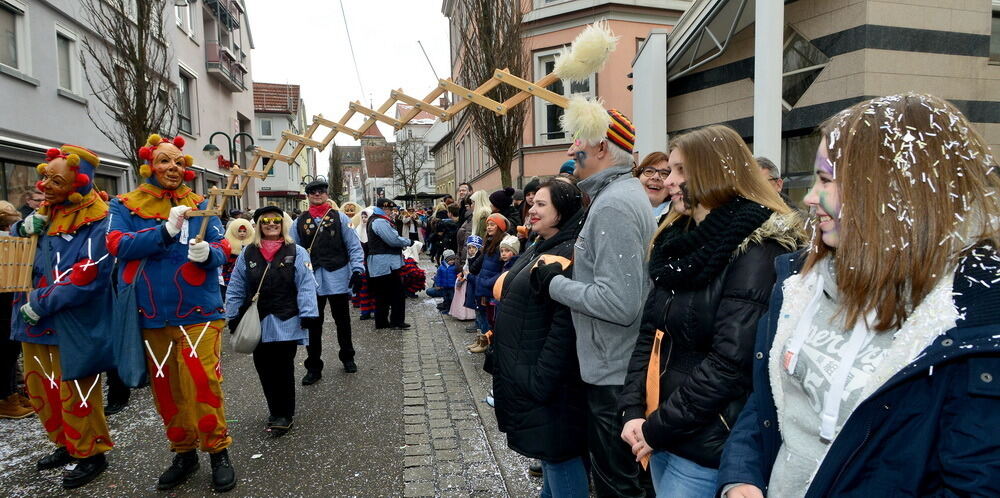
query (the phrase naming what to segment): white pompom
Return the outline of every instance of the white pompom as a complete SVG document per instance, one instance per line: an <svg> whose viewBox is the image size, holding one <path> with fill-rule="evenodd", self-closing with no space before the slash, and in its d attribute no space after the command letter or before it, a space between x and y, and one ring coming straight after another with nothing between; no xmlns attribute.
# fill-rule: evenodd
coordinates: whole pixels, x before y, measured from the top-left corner
<svg viewBox="0 0 1000 498"><path fill-rule="evenodd" d="M619 37L612 32L606 21L601 21L589 26L577 36L569 49L563 49L556 61L554 72L562 79L574 81L586 81L592 74L601 70L605 64L611 52L615 50Z"/></svg>
<svg viewBox="0 0 1000 498"><path fill-rule="evenodd" d="M588 143L595 143L605 138L609 127L611 118L599 100L587 99L578 95L571 99L568 107L560 120L560 124L563 130L571 134L574 139L581 140Z"/></svg>

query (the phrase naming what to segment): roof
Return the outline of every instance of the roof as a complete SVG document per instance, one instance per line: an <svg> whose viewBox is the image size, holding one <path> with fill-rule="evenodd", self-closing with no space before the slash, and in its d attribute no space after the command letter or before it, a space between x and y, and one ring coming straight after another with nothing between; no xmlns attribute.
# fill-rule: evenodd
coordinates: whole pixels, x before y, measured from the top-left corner
<svg viewBox="0 0 1000 498"><path fill-rule="evenodd" d="M413 117L407 124L432 124L437 118L436 116L425 111L421 111ZM396 114L395 116L397 119L413 109L413 106L407 104L397 103L396 106Z"/></svg>
<svg viewBox="0 0 1000 498"><path fill-rule="evenodd" d="M272 113L297 114L300 101L300 86L291 84L277 84L271 83L253 82L254 111L258 113Z"/></svg>
<svg viewBox="0 0 1000 498"><path fill-rule="evenodd" d="M384 136L379 129L377 123L373 123L362 135L362 137L366 137L384 138Z"/></svg>
<svg viewBox="0 0 1000 498"><path fill-rule="evenodd" d="M699 68L720 56L726 51L733 36L754 22L754 2L747 0L696 0L680 18L668 37L668 51L667 55L668 81L672 81Z"/></svg>

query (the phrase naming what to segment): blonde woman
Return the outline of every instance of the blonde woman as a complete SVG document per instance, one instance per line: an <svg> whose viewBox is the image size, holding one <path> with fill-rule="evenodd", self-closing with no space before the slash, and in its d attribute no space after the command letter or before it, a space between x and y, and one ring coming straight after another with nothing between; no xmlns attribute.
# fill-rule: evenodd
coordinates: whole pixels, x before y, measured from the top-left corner
<svg viewBox="0 0 1000 498"><path fill-rule="evenodd" d="M775 281L774 258L797 249L802 238L795 215L759 173L759 167L738 133L724 126L709 126L672 139L667 168L670 174L663 183L671 198L671 210L651 242L649 271L655 285L648 298L619 405L626 422L621 435L640 462L651 456L649 466L657 496L712 497L723 445L751 390L752 347L758 318L766 312L770 291Z"/></svg>
<svg viewBox="0 0 1000 498"><path fill-rule="evenodd" d="M1000 361L1000 306L1000 255L996 252L1000 236L1000 175L987 143L962 113L943 99L929 95L903 94L864 101L834 116L821 127L822 142L816 152L814 185L804 201L813 209L815 229L810 250L777 260L780 281L758 334L755 349L753 394L735 426L724 451L718 486L729 498L776 496L1000 496L1000 441L996 434L1000 408L997 386Z"/></svg>
<svg viewBox="0 0 1000 498"><path fill-rule="evenodd" d="M267 431L274 437L281 437L291 429L295 408L294 360L297 346L307 344L309 322L318 320L316 285L308 252L296 244L290 234L292 219L277 206L265 206L256 211L253 218L256 225L253 241L239 256L233 270L226 297L226 307L230 330L234 330L250 305L255 294L259 291L257 307L261 322L261 341L253 353L254 364L259 376L270 414L266 424Z"/></svg>
<svg viewBox="0 0 1000 498"><path fill-rule="evenodd" d="M488 193L480 190L475 192L471 195L472 205L472 231L469 235L475 235L485 239L486 236L486 219L494 212L494 208L489 199Z"/></svg>

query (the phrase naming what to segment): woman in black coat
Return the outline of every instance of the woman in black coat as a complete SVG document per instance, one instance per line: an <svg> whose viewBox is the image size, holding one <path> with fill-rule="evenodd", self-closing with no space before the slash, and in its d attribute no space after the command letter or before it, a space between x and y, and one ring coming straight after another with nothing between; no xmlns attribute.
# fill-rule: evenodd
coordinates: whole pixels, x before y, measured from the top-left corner
<svg viewBox="0 0 1000 498"><path fill-rule="evenodd" d="M648 462L657 496L713 497L722 448L751 390L753 344L758 318L765 312L775 279L774 258L795 249L801 239L797 218L759 173L759 168L739 135L724 126L709 126L672 140L668 166L671 172L665 184L672 197L671 213L654 237L650 253L650 273L655 285L647 300L640 330L619 404L626 423L621 437L632 446L638 461Z"/></svg>
<svg viewBox="0 0 1000 498"><path fill-rule="evenodd" d="M533 227L542 238L522 255L510 270L498 279L496 296L500 301L495 328L493 356L493 381L496 415L500 431L506 433L509 447L522 455L542 460L544 482L541 497L588 496L588 481L582 458L586 453L585 413L586 409L575 346L575 334L569 309L536 290L540 287L534 269L537 265L552 264L567 272L573 253L573 245L583 221L582 196L575 186L556 181L539 188L530 215Z"/></svg>

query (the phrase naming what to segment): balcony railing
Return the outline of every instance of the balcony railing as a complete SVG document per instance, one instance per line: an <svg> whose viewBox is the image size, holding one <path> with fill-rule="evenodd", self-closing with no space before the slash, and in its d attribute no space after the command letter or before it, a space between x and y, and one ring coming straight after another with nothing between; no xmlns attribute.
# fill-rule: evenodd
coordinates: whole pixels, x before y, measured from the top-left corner
<svg viewBox="0 0 1000 498"><path fill-rule="evenodd" d="M231 53L217 42L210 41L206 43L206 68L208 73L221 81L226 87L235 92L241 92L246 90L245 80L246 70L235 58Z"/></svg>
<svg viewBox="0 0 1000 498"><path fill-rule="evenodd" d="M240 17L238 8L236 4L235 0L206 0L206 4L220 21L226 25L230 31L240 27Z"/></svg>

